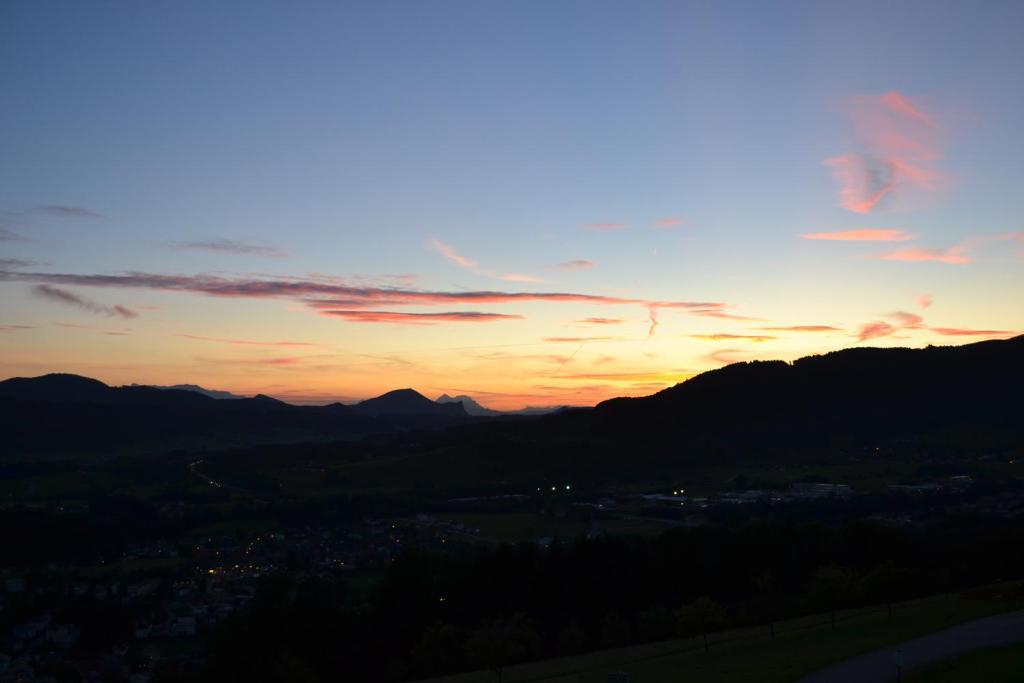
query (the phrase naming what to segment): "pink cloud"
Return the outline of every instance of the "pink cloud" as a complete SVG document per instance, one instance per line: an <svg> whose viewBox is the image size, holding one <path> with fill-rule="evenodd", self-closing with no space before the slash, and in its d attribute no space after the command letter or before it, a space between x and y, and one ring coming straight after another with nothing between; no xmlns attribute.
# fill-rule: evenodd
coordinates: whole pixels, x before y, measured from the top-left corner
<svg viewBox="0 0 1024 683"><path fill-rule="evenodd" d="M720 307L713 308L698 308L689 312L693 315L703 317L709 317L721 319L743 321L762 321L761 318L752 317L729 313Z"/></svg>
<svg viewBox="0 0 1024 683"><path fill-rule="evenodd" d="M624 229L628 226L625 223L608 221L609 222L599 222L586 224L582 227L592 230L601 231L616 231Z"/></svg>
<svg viewBox="0 0 1024 683"><path fill-rule="evenodd" d="M712 361L720 364L725 365L743 361L750 357L749 352L737 349L721 349L708 354L707 358Z"/></svg>
<svg viewBox="0 0 1024 683"><path fill-rule="evenodd" d="M234 345L256 346L279 347L314 347L319 346L318 344L294 341L261 341L241 339L223 338L217 338L181 333L172 335L174 336L191 340L206 341Z"/></svg>
<svg viewBox="0 0 1024 683"><path fill-rule="evenodd" d="M902 311L897 311L889 314L887 317L897 322L900 328L913 329L917 329L921 328L924 320L923 317L915 314Z"/></svg>
<svg viewBox="0 0 1024 683"><path fill-rule="evenodd" d="M824 164L830 167L839 187L839 205L856 213L869 213L894 192L918 191L928 193L936 191L946 184L947 175L934 166L941 157L941 129L932 115L925 112L920 105L898 92L893 91L882 95L865 95L848 98L845 105L859 151L825 159Z"/></svg>
<svg viewBox="0 0 1024 683"><path fill-rule="evenodd" d="M596 337L548 337L543 339L544 342L555 343L579 343L593 341L609 341L622 339L620 337L602 336L598 336Z"/></svg>
<svg viewBox="0 0 1024 683"><path fill-rule="evenodd" d="M450 261L465 269L474 270L477 266L477 262L465 257L457 252L454 248L436 239L430 239L428 242L429 246Z"/></svg>
<svg viewBox="0 0 1024 683"><path fill-rule="evenodd" d="M38 296L59 303L76 307L93 313L124 318L133 318L138 317L138 313L121 305L108 306L98 303L74 293L48 284L42 284L33 287L33 293Z"/></svg>
<svg viewBox="0 0 1024 683"><path fill-rule="evenodd" d="M917 296L917 302L920 308L925 309L929 308L933 302L933 297L929 294L922 294Z"/></svg>
<svg viewBox="0 0 1024 683"><path fill-rule="evenodd" d="M336 316L352 322L373 323L385 323L427 325L442 322L487 322L524 319L519 315L490 313L480 312L442 312L420 313L380 311L353 310L323 310L322 315Z"/></svg>
<svg viewBox="0 0 1024 683"><path fill-rule="evenodd" d="M141 272L131 272L117 275L50 273L0 270L0 281L43 282L49 286L54 284L111 288L142 289L198 294L222 298L285 299L297 301L316 309L362 309L383 306L433 306L503 304L535 302L622 306L632 305L680 310L698 316L743 320L755 319L728 313L724 303L714 302L648 299L568 292L514 292L487 290L437 291L390 287L362 286L347 284L340 280L289 278L264 279L252 278L230 278L212 275L164 275Z"/></svg>
<svg viewBox="0 0 1024 683"><path fill-rule="evenodd" d="M452 262L463 268L479 275L512 282L543 282L541 278L532 275L516 273L504 274L497 274L480 268L477 262L460 254L452 247L436 239L432 239L428 241L430 247Z"/></svg>
<svg viewBox="0 0 1024 683"><path fill-rule="evenodd" d="M263 245L251 244L225 239L184 242L171 242L167 246L176 249L211 252L245 256L254 256L282 258L287 256L287 252L284 248Z"/></svg>
<svg viewBox="0 0 1024 683"><path fill-rule="evenodd" d="M936 249L914 248L892 252L879 256L883 260L911 262L925 262L929 261L960 265L972 263L973 259L967 254L964 246L958 245L947 249Z"/></svg>
<svg viewBox="0 0 1024 683"><path fill-rule="evenodd" d="M595 266L594 262L588 260L578 259L561 262L551 267L556 270L567 271L576 271L590 269Z"/></svg>
<svg viewBox="0 0 1024 683"><path fill-rule="evenodd" d="M603 325L614 325L623 323L625 320L614 318L591 317L575 321L578 323Z"/></svg>
<svg viewBox="0 0 1024 683"><path fill-rule="evenodd" d="M936 327L929 329L938 334L946 336L970 336L993 337L999 337L1012 336L1017 334L1017 332L1004 330L984 330L976 329L954 328Z"/></svg>
<svg viewBox="0 0 1024 683"><path fill-rule="evenodd" d="M542 278L526 274L514 274L507 274L499 276L499 279L512 282L529 282L534 283L543 282Z"/></svg>
<svg viewBox="0 0 1024 683"><path fill-rule="evenodd" d="M762 342L776 339L776 337L768 335L749 335L725 333L718 333L714 334L698 334L690 335L692 338L711 341L734 340L742 340L754 342Z"/></svg>
<svg viewBox="0 0 1024 683"><path fill-rule="evenodd" d="M684 218L673 216L669 216L658 219L654 223L654 227L661 229L668 229L682 226L684 223Z"/></svg>
<svg viewBox="0 0 1024 683"><path fill-rule="evenodd" d="M792 326L760 327L759 329L764 331L781 332L825 333L826 332L839 332L844 331L840 328L827 325L794 325Z"/></svg>
<svg viewBox="0 0 1024 683"><path fill-rule="evenodd" d="M868 323L861 326L857 337L862 341L891 335L896 332L898 328L888 323L881 321L877 321L872 323Z"/></svg>
<svg viewBox="0 0 1024 683"><path fill-rule="evenodd" d="M864 229L828 232L805 233L800 235L803 239L816 240L843 241L899 242L912 240L913 236L901 230L876 228L872 229Z"/></svg>

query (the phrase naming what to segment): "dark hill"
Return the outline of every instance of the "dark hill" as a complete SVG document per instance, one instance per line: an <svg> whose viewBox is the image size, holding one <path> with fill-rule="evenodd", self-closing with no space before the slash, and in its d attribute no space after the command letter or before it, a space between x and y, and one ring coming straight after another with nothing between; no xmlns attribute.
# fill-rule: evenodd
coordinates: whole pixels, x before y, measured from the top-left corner
<svg viewBox="0 0 1024 683"><path fill-rule="evenodd" d="M857 348L802 358L790 364L780 361L739 363L705 373L649 397L611 399L600 404L590 413L591 427L607 434L640 438L669 435L682 442L693 434L725 436L729 438L760 437L776 442L789 436L847 436L859 438L946 429L958 426L1020 425L1024 410L1024 335L1013 339L985 341L958 347L896 348Z"/></svg>
<svg viewBox="0 0 1024 683"><path fill-rule="evenodd" d="M371 416L425 415L430 416L443 416L447 417L467 415L465 408L459 403L438 404L412 389L398 389L356 404L355 409L358 413Z"/></svg>
<svg viewBox="0 0 1024 683"><path fill-rule="evenodd" d="M111 387L97 380L68 374L52 374L34 378L14 378L0 382L0 454L27 454L53 452L106 453L121 451L165 451L183 448L202 449L270 443L289 443L356 439L411 430L434 430L473 420L459 406L440 406L411 390L395 391L356 407L337 404L326 406L295 406L262 394L251 398L216 399L195 391L139 386Z"/></svg>

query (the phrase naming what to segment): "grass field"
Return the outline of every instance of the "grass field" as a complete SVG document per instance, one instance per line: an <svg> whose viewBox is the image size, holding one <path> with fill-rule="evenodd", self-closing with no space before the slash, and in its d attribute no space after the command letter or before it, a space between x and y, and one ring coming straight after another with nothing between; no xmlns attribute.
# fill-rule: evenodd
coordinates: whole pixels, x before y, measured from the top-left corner
<svg viewBox="0 0 1024 683"><path fill-rule="evenodd" d="M683 681L690 683L722 683L742 681L776 683L792 681L835 662L960 623L1002 612L1024 608L1024 593L1020 583L1001 583L997 589L983 589L959 595L934 597L895 605L891 621L883 606L843 612L835 631L831 630L827 613L776 623L776 638L770 639L767 627L720 632L709 636L710 653L705 653L698 639L666 641L508 667L503 674L504 683L539 681L547 683L605 683L607 672L620 671L629 674L630 683L663 683ZM496 679L494 672L481 671L431 680L435 683L490 683Z"/></svg>
<svg viewBox="0 0 1024 683"><path fill-rule="evenodd" d="M1019 644L984 650L930 666L911 673L904 680L908 683L973 683L977 682L992 683L1009 683L1024 680L1024 642Z"/></svg>

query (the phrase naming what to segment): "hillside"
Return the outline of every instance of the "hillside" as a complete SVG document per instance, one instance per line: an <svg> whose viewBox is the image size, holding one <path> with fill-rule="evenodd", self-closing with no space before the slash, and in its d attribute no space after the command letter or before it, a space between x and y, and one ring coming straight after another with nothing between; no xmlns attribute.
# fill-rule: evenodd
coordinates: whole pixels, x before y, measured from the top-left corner
<svg viewBox="0 0 1024 683"><path fill-rule="evenodd" d="M594 427L605 433L642 438L669 434L680 439L693 434L726 436L733 438L797 439L801 436L842 435L860 438L995 424L1019 429L1024 402L1020 388L1024 382L1024 335L1010 339L986 341L957 347L897 348L854 348L799 359L794 362L766 361L739 363L701 374L673 387L644 398L617 398L599 404L590 416Z"/></svg>

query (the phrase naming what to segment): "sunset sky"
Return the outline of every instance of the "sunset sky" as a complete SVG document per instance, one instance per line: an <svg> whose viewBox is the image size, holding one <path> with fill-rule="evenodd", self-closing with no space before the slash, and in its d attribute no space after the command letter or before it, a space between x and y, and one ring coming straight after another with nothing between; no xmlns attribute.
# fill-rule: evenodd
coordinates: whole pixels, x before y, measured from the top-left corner
<svg viewBox="0 0 1024 683"><path fill-rule="evenodd" d="M295 402L353 401L405 386L429 395L465 393L494 408L592 403L614 395L643 395L738 359L787 359L851 346L957 344L1024 333L1024 2L484 2L62 2L9 0L0 11L0 378L60 371L89 375L110 383L193 384L247 394L261 392Z"/></svg>

